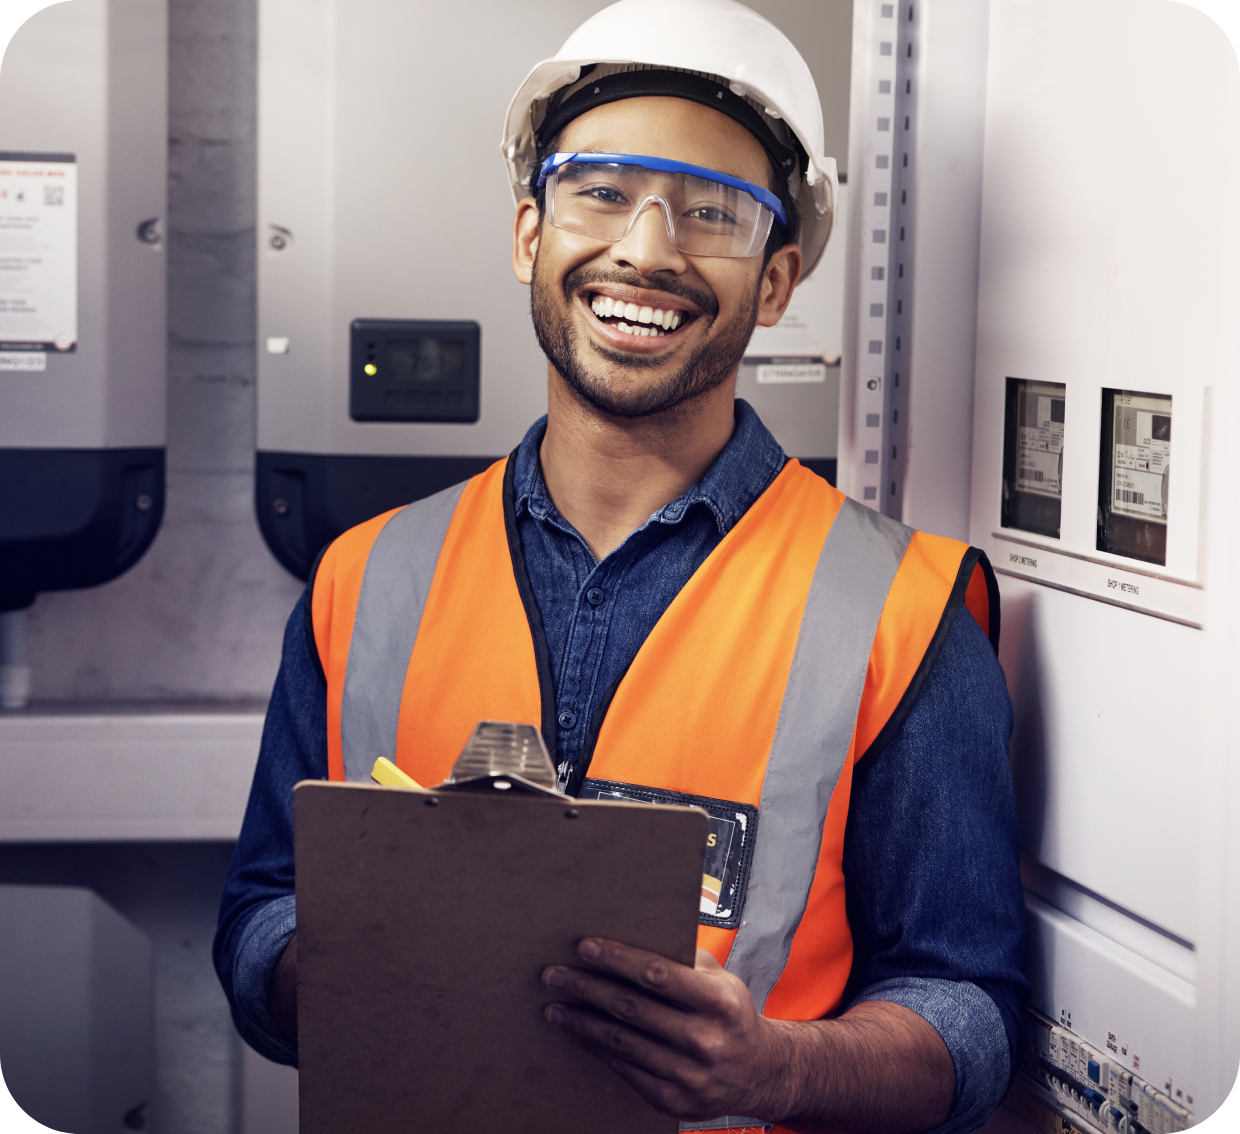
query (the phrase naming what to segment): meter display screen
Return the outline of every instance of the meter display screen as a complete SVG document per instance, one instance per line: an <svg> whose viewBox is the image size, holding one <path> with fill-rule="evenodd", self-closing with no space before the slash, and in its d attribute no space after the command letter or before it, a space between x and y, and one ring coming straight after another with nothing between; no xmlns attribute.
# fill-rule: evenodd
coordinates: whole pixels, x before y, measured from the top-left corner
<svg viewBox="0 0 1240 1134"><path fill-rule="evenodd" d="M1009 378L1007 378L1001 525L1055 538L1060 536L1063 456L1066 396L1064 384Z"/></svg>
<svg viewBox="0 0 1240 1134"><path fill-rule="evenodd" d="M1170 396L1119 390L1103 389L1097 549L1158 564L1165 564L1170 466L1172 400Z"/></svg>
<svg viewBox="0 0 1240 1134"><path fill-rule="evenodd" d="M386 345L384 366L388 379L393 382L460 382L463 375L464 345L462 340L440 339L413 339L409 340L389 340Z"/></svg>

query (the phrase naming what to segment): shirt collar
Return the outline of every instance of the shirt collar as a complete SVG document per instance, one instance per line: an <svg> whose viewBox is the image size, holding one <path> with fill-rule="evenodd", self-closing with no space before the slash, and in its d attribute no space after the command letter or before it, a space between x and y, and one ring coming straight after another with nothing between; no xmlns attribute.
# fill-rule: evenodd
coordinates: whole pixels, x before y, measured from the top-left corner
<svg viewBox="0 0 1240 1134"><path fill-rule="evenodd" d="M679 497L654 513L648 522L679 523L694 505L701 504L708 508L714 517L722 538L777 477L787 459L781 447L747 402L738 398L735 402L735 428L727 444L699 481ZM518 516L524 508L535 518L542 520L559 516L545 485L538 454L548 421L545 415L532 425L517 450L514 474L515 504Z"/></svg>

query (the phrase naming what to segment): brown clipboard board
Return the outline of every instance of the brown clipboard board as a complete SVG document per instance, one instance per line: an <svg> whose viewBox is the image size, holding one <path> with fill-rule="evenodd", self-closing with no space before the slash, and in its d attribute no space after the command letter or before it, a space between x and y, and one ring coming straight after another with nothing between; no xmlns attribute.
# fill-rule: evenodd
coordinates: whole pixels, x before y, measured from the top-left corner
<svg viewBox="0 0 1240 1134"><path fill-rule="evenodd" d="M708 815L696 808L579 800L547 794L420 792L355 784L304 782L294 789L301 1134L393 1134L503 1131L536 1134L671 1134L679 1124L653 1110L622 1079L543 1018L542 1007L557 999L538 979L546 964L575 962L575 942L585 935L605 936L693 965Z"/></svg>

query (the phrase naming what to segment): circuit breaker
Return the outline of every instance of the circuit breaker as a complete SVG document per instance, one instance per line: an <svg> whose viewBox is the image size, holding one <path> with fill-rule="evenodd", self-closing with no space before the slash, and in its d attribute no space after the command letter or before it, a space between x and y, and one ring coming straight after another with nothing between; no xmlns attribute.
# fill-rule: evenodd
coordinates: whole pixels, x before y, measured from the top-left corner
<svg viewBox="0 0 1240 1134"><path fill-rule="evenodd" d="M0 69L0 443L0 612L23 608L41 591L96 585L124 572L143 554L157 532L163 511L166 371L165 263L162 244L166 189L167 26L165 0L76 0L39 11L16 32Z"/></svg>

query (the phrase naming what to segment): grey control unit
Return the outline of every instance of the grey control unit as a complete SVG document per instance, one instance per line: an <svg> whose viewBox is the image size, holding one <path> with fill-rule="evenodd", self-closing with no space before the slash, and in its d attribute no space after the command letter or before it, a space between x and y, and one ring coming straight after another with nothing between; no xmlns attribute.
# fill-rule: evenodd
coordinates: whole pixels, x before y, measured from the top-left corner
<svg viewBox="0 0 1240 1134"><path fill-rule="evenodd" d="M142 555L158 531L164 501L165 391L165 264L162 241L166 186L167 26L165 0L76 0L39 11L15 34L0 70L0 360L0 611L21 609L40 591L97 585L122 573Z"/></svg>

